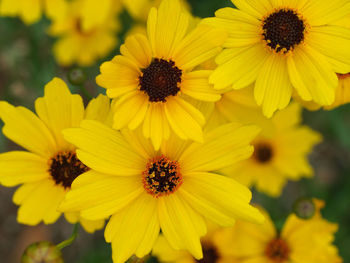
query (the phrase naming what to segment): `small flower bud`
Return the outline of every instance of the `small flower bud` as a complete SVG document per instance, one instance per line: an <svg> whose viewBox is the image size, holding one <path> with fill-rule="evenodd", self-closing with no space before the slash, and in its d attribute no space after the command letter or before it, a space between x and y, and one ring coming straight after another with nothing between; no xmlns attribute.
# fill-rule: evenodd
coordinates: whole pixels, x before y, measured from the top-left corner
<svg viewBox="0 0 350 263"><path fill-rule="evenodd" d="M315 205L312 199L310 198L298 198L294 203L293 207L293 211L296 215L297 216L302 219L309 219L313 217L315 213L316 209Z"/></svg>
<svg viewBox="0 0 350 263"><path fill-rule="evenodd" d="M83 84L84 83L86 79L86 75L83 69L82 69L78 67L74 67L76 68L72 68L68 73L68 80L69 80L71 84L76 85L78 86Z"/></svg>
<svg viewBox="0 0 350 263"><path fill-rule="evenodd" d="M42 241L42 242L33 243L27 247L22 256L21 263L63 263L62 253L61 252L55 245L50 242L46 241Z"/></svg>

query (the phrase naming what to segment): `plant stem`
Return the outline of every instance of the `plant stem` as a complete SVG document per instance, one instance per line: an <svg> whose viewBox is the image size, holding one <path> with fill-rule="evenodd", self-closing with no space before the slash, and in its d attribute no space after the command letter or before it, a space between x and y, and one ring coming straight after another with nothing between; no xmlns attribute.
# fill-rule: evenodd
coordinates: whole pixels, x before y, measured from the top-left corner
<svg viewBox="0 0 350 263"><path fill-rule="evenodd" d="M66 247L72 244L75 240L78 235L79 222L78 224L77 222L74 226L73 232L70 238L66 240L63 241L56 246L57 248L61 250Z"/></svg>

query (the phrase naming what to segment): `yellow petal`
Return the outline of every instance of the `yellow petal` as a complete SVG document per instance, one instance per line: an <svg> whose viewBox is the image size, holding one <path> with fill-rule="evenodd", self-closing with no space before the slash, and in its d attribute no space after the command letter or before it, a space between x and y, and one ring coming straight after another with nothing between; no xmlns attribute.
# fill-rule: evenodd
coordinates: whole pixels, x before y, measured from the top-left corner
<svg viewBox="0 0 350 263"><path fill-rule="evenodd" d="M217 224L225 226L233 225L236 219L241 219L250 221L256 223L262 223L264 218L257 209L249 205L249 202L251 198L251 193L248 188L238 183L232 179L219 175L211 173L186 173L184 176L184 182L179 191L180 194L184 196L189 204L201 214Z"/></svg>
<svg viewBox="0 0 350 263"><path fill-rule="evenodd" d="M72 95L64 81L58 78L55 78L45 86L45 93L44 97L37 99L35 103L36 111L39 117L50 129L54 135L57 143L59 147L64 149L69 148L69 145L63 137L62 130L67 128L78 127L84 116L84 107L82 99L79 95Z"/></svg>
<svg viewBox="0 0 350 263"><path fill-rule="evenodd" d="M107 242L112 242L112 252L113 262L118 263L124 263L128 258L134 254L141 258L150 252L157 237L158 237L160 229L156 206L157 202L152 196L146 194L141 196L130 205L119 213L112 216L105 230L105 238Z"/></svg>
<svg viewBox="0 0 350 263"><path fill-rule="evenodd" d="M138 34L131 36L126 39L125 44L120 47L120 51L122 55L127 57L136 62L138 67L143 68L144 68L148 67L151 62L152 58L152 53L150 45L147 38L143 35L141 34Z"/></svg>
<svg viewBox="0 0 350 263"><path fill-rule="evenodd" d="M103 219L121 210L136 198L144 191L141 175L137 176L121 177L102 174L92 170L81 175L73 182L71 190L67 194L64 201L60 207L60 211L68 212L81 211L81 216L86 219L93 220Z"/></svg>
<svg viewBox="0 0 350 263"><path fill-rule="evenodd" d="M180 138L189 139L200 142L203 141L203 135L201 126L203 126L205 119L201 112L187 102L180 98L168 98L165 107L165 112L170 125L173 130Z"/></svg>
<svg viewBox="0 0 350 263"><path fill-rule="evenodd" d="M207 101L218 101L221 97L219 92L213 88L213 87L209 82L209 77L212 71L208 70L199 70L197 71L193 71L189 73L183 75L181 85L181 92L194 98L198 100Z"/></svg>
<svg viewBox="0 0 350 263"><path fill-rule="evenodd" d="M85 114L85 118L83 119L92 120L96 120L106 124L109 126L113 125L112 124L112 115L110 111L111 111L111 104L110 100L107 96L100 94L99 94L97 98L92 99L89 103L86 108Z"/></svg>
<svg viewBox="0 0 350 263"><path fill-rule="evenodd" d="M200 259L203 257L200 240L201 235L204 235L206 229L199 229L202 231L198 231L198 225L203 225L203 219L199 216L196 217L196 221L193 217L191 218L191 214L195 213L181 197L175 194L173 194L166 197L161 197L158 201L158 213L162 232L173 248L178 249L185 249L189 251L196 259Z"/></svg>
<svg viewBox="0 0 350 263"><path fill-rule="evenodd" d="M45 158L52 155L56 153L57 146L54 138L52 134L47 127L37 116L27 109L23 107L15 107L4 101L0 101L0 116L4 123L3 132L5 136L24 148Z"/></svg>
<svg viewBox="0 0 350 263"><path fill-rule="evenodd" d="M48 160L41 157L32 153L26 152L14 151L0 154L0 183L6 186L14 186L19 184L24 183L39 181L46 178L49 178L48 168Z"/></svg>
<svg viewBox="0 0 350 263"><path fill-rule="evenodd" d="M292 87L291 83L289 79L285 58L281 56L277 55L271 55L266 61L263 66L257 78L255 85L254 92L254 96L256 101L258 105L262 105L263 112L266 117L270 118L277 109L282 109L286 107L289 103L292 93Z"/></svg>
<svg viewBox="0 0 350 263"><path fill-rule="evenodd" d="M177 0L163 0L158 9L154 8L151 9L148 19L147 24L148 37L153 51L153 56L160 58L171 59L173 56L174 49L178 46L180 42L186 34L189 22L189 15L187 12L183 11L179 1Z"/></svg>
<svg viewBox="0 0 350 263"><path fill-rule="evenodd" d="M184 38L175 49L173 56L177 67L183 70L191 69L217 55L221 50L221 46L224 42L227 36L225 31L221 30L208 26L204 25L200 25Z"/></svg>
<svg viewBox="0 0 350 263"><path fill-rule="evenodd" d="M304 46L305 47L295 49L293 56L288 57L287 62L290 80L302 99L308 101L312 100L322 105L329 105L334 102L335 94L335 89L338 83L338 79L325 57L310 47ZM308 71L308 75L304 73Z"/></svg>
<svg viewBox="0 0 350 263"><path fill-rule="evenodd" d="M263 1L259 0L231 0L234 5L239 9L260 20L265 15L273 10L273 6L271 5L270 1L264 0Z"/></svg>
<svg viewBox="0 0 350 263"><path fill-rule="evenodd" d="M240 160L248 158L252 154L253 149L250 143L258 133L259 129L255 126L242 126L238 124L230 123L219 127L212 131L208 132L205 136L203 144L195 143L188 147L180 158L179 160L182 168L186 171L213 171L230 165Z"/></svg>
<svg viewBox="0 0 350 263"><path fill-rule="evenodd" d="M141 155L134 151L120 133L101 123L89 120L84 120L81 125L81 128L74 128L65 130L64 135L67 140L79 148L77 151L78 158L89 167L99 172L104 173L123 176L140 174L144 169L146 162Z"/></svg>

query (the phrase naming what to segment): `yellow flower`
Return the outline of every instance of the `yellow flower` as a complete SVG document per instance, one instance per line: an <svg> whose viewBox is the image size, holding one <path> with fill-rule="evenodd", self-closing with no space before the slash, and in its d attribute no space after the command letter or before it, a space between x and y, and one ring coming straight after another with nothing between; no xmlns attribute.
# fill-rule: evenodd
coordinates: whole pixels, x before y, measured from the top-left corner
<svg viewBox="0 0 350 263"><path fill-rule="evenodd" d="M112 243L113 259L115 263L123 263L133 254L141 258L150 252L161 229L168 242L176 249L187 249L197 260L202 257L200 238L207 232L203 216L220 225L228 226L234 224L236 217L255 222L262 222L263 218L256 208L249 205L251 193L246 187L229 178L212 172L250 156L253 150L249 143L256 135L259 129L255 126L242 126L235 124L227 124L204 134L204 144L184 141L174 136L163 142L159 150L155 151L150 141L143 136L140 130L132 131L125 129L117 131L95 121L83 121L81 127L64 131L65 138L78 147L77 157L92 170L78 177L74 182L61 207L62 211L81 211L81 216L90 220L97 220L111 216L105 231L105 240Z"/></svg>
<svg viewBox="0 0 350 263"><path fill-rule="evenodd" d="M31 225L36 225L42 221L46 224L54 223L62 213L56 210L70 188L72 182L75 178L90 169L77 159L74 146L64 139L61 131L66 128L79 126L82 119L95 119L107 122L107 120L110 105L108 97L100 95L97 99L92 100L85 111L82 99L79 95L72 95L64 82L60 79L55 78L45 86L45 96L36 100L35 106L37 115L23 107L15 107L4 101L0 101L0 118L4 121L3 134L8 138L28 151L13 151L0 154L0 184L9 187L21 185L14 194L13 202L19 206L17 221L21 223ZM103 220L93 221L81 219L78 213L65 213L65 218L73 224L79 220L87 231L92 232L96 229L102 228L104 224Z"/></svg>
<svg viewBox="0 0 350 263"><path fill-rule="evenodd" d="M210 78L210 83L215 84L215 89L222 89L232 85L233 89L240 89L254 83L254 96L258 105L262 105L264 116L271 117L276 110L285 108L289 102L294 88L301 98L306 101L314 101L322 105L331 105L334 101L334 91L338 83L336 72L343 74L350 72L350 29L331 24L350 13L350 2L346 0L336 0L332 1L322 0L317 1L313 0L292 1L288 0L231 0L238 9L228 8L219 9L216 13L216 18L208 18L205 23L228 30L229 37L224 45L226 49L215 59L219 65Z"/></svg>
<svg viewBox="0 0 350 263"><path fill-rule="evenodd" d="M237 221L234 227L223 229L217 232L214 238L214 243L218 248L221 254L235 257L241 263L298 263L302 262L309 263L341 263L342 259L338 255L337 248L332 243L334 239L334 235L338 228L338 226L323 219L320 210L323 206L323 201L315 200L317 207L316 214L310 219L306 220L300 219L294 214L290 215L284 225L282 231L278 233L273 223L266 212L261 209L267 219L263 225L255 225L247 222Z"/></svg>
<svg viewBox="0 0 350 263"><path fill-rule="evenodd" d="M215 101L220 99L220 95L208 82L208 78L212 71L208 70L192 70L196 66L214 56L220 52L220 46L226 37L225 33L208 26L199 26L187 34L190 14L182 10L179 0L164 0L158 9L152 8L150 12L147 26L148 38L141 34L127 38L125 44L121 46L121 55L116 56L113 60L103 63L101 67L101 73L97 78L97 83L106 89L109 97L118 99L115 108L114 128L119 129L126 127L134 129L142 124L144 136L151 139L155 148L159 149L162 140L169 138L171 128L181 139L191 139L197 141L203 141L202 126L205 120L200 111L183 99L183 94L188 95L198 100Z"/></svg>
<svg viewBox="0 0 350 263"><path fill-rule="evenodd" d="M269 119L265 117L255 103L251 93L246 92L252 90L250 87L245 90L233 91L223 95L222 101L217 102L211 118L208 122L209 127L215 126L219 123L230 121L238 121L242 123L253 123L261 127L261 132L253 142L255 150L253 155L249 159L225 168L221 172L226 175L231 177L249 187L255 185L258 190L275 197L279 196L287 180L298 180L302 177L311 177L313 174L313 170L308 161L307 157L312 150L313 146L321 141L321 135L308 127L301 125L301 108L299 104L293 103L285 109L275 114L273 118Z"/></svg>
<svg viewBox="0 0 350 263"><path fill-rule="evenodd" d="M66 0L15 0L17 1L11 0L0 0L0 15L3 16L12 16L10 17L18 16L27 24L31 24L37 22L41 17L44 11L48 17L52 19L58 18L62 16L65 12L67 7L66 4Z"/></svg>
<svg viewBox="0 0 350 263"><path fill-rule="evenodd" d="M107 55L117 44L117 32L120 26L117 15L118 9L117 5L108 9L108 16L102 21L97 22L93 18L97 17L97 15L86 16L85 7L89 1L85 0L75 0L70 3L64 16L58 19L54 19L49 31L51 35L59 37L58 41L54 45L53 49L56 59L60 65L67 66L77 63L82 66L90 66L99 59ZM94 1L94 5L97 11L98 10L97 6L101 7L100 4L105 1L99 2ZM94 7L89 5L88 11Z"/></svg>

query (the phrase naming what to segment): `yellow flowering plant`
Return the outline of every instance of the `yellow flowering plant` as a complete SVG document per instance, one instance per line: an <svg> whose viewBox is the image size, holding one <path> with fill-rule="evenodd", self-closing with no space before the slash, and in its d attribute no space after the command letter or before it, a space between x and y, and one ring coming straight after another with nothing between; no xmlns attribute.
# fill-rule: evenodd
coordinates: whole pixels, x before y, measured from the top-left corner
<svg viewBox="0 0 350 263"><path fill-rule="evenodd" d="M350 169L349 109L350 93L350 0L344 0L131 0L0 0L0 198L0 262L43 263L159 262L192 263L340 263L350 261L348 234ZM323 201L304 196L322 197L327 203L322 216ZM303 196L293 206L294 214L290 214L291 202ZM79 236L79 224L89 233ZM14 226L15 221L32 228ZM73 228L73 234L67 238L67 229Z"/></svg>

